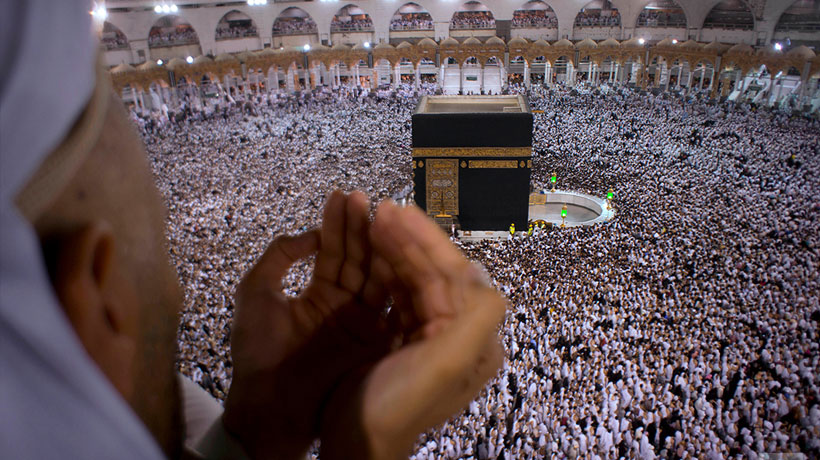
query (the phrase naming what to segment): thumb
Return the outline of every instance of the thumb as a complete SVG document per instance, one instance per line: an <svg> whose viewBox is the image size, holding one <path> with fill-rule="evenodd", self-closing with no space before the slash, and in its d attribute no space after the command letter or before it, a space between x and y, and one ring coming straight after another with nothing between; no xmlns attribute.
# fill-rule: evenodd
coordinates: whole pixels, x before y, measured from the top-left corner
<svg viewBox="0 0 820 460"><path fill-rule="evenodd" d="M318 250L320 246L320 235L319 230L314 229L295 236L284 235L276 238L268 247L263 255L241 283L243 289L254 289L258 287L270 287L274 282L276 290L281 287L281 281L291 266L297 261L310 255Z"/></svg>

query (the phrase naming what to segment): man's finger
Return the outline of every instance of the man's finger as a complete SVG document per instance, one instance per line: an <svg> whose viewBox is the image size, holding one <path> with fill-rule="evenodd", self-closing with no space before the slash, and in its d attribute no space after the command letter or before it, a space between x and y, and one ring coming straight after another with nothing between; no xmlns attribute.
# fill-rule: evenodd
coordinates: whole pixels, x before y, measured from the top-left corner
<svg viewBox="0 0 820 460"><path fill-rule="evenodd" d="M310 255L319 249L320 241L320 235L318 230L313 230L294 236L285 235L277 237L268 247L253 269L248 274L241 284L246 287L259 286L269 286L273 283L280 283L290 267L297 261Z"/></svg>
<svg viewBox="0 0 820 460"><path fill-rule="evenodd" d="M451 309L451 301L444 285L448 277L438 271L428 255L414 240L410 233L418 231L427 231L423 229L410 229L405 226L401 214L404 210L389 202L380 204L371 232L371 237L374 247L389 264L395 273L398 280L414 292L414 306L416 313L423 321L444 314L449 314Z"/></svg>
<svg viewBox="0 0 820 460"><path fill-rule="evenodd" d="M341 287L353 293L359 293L362 289L369 274L370 244L368 233L369 229L369 212L370 204L367 196L360 192L354 192L349 195L346 205L345 255L339 278L339 283Z"/></svg>
<svg viewBox="0 0 820 460"><path fill-rule="evenodd" d="M402 220L406 227L416 229L416 231L409 233L415 243L422 247L431 260L441 272L446 274L459 273L467 267L469 263L463 255L452 243L443 231L426 215L418 207L410 206L402 210Z"/></svg>
<svg viewBox="0 0 820 460"><path fill-rule="evenodd" d="M338 279L345 256L345 229L347 196L342 192L338 190L332 192L325 205L321 233L321 250L317 256L314 276L335 284Z"/></svg>

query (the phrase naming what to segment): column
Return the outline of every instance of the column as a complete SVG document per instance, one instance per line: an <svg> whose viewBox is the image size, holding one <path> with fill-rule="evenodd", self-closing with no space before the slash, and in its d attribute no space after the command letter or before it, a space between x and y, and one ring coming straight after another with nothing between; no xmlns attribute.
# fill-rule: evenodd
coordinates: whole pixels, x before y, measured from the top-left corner
<svg viewBox="0 0 820 460"><path fill-rule="evenodd" d="M360 71L360 66L358 63L355 67L355 78L354 87L361 87L361 81L360 76L361 78Z"/></svg>
<svg viewBox="0 0 820 460"><path fill-rule="evenodd" d="M420 86L420 67L421 63L419 62L414 67L414 85L417 90Z"/></svg>
<svg viewBox="0 0 820 460"><path fill-rule="evenodd" d="M144 96L145 92L143 91L139 91L138 94L139 104L141 108L141 113L145 113L146 110L144 100Z"/></svg>
<svg viewBox="0 0 820 460"><path fill-rule="evenodd" d="M528 62L525 58L524 63L524 84L525 88L529 89L530 87L530 72Z"/></svg>
<svg viewBox="0 0 820 460"><path fill-rule="evenodd" d="M550 73L551 67L550 62L545 60L544 69L544 85L547 86L551 86L551 77Z"/></svg>
<svg viewBox="0 0 820 460"><path fill-rule="evenodd" d="M483 93L484 89L484 67L480 66L479 67L479 94Z"/></svg>
<svg viewBox="0 0 820 460"><path fill-rule="evenodd" d="M141 113L141 110L137 93L136 89L132 86L129 87L131 95L131 96L134 102L135 112L137 113Z"/></svg>
<svg viewBox="0 0 820 460"><path fill-rule="evenodd" d="M710 93L710 97L714 98L717 94L717 85L718 87L716 80L719 76L716 72L715 68L711 68L711 74L710 83L708 89Z"/></svg>
<svg viewBox="0 0 820 460"><path fill-rule="evenodd" d="M458 64L459 70L459 93L461 94L463 90L463 77L464 79L463 70L464 64Z"/></svg>
<svg viewBox="0 0 820 460"><path fill-rule="evenodd" d="M811 76L810 74L811 62L807 61L804 65L804 67L801 73L801 78L800 91L799 95L800 105L805 104L805 98L808 91L807 88L810 82Z"/></svg>
<svg viewBox="0 0 820 460"><path fill-rule="evenodd" d="M444 81L445 71L447 64L446 58L443 58L440 66L440 70L439 75L440 73L439 87L443 89L444 87L445 79Z"/></svg>
<svg viewBox="0 0 820 460"><path fill-rule="evenodd" d="M394 84L393 86L395 90L396 89L398 88L400 83L401 73L400 63L396 63L394 75L395 75Z"/></svg>

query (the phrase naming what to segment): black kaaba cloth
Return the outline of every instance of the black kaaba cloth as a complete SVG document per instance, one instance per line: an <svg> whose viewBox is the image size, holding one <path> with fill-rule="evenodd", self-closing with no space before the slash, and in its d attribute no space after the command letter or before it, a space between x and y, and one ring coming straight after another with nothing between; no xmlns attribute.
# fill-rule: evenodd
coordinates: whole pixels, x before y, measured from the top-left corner
<svg viewBox="0 0 820 460"><path fill-rule="evenodd" d="M526 97L520 95L505 96L424 96L412 118L412 129L414 184L414 198L417 204L433 218L450 218L461 230L506 231L513 222L517 228L526 228L528 217L528 206L530 175L532 167L532 138L533 120Z"/></svg>

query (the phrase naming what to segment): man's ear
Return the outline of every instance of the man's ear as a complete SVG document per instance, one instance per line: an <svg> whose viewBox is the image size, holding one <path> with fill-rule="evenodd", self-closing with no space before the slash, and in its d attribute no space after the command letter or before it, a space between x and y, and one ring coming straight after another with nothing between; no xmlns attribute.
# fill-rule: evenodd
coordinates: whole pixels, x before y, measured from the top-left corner
<svg viewBox="0 0 820 460"><path fill-rule="evenodd" d="M139 306L133 279L127 276L127 270L117 256L117 241L109 225L100 220L58 239L53 276L54 287L61 304L76 333L87 352L126 400L130 400L133 390L133 370L138 336Z"/></svg>

